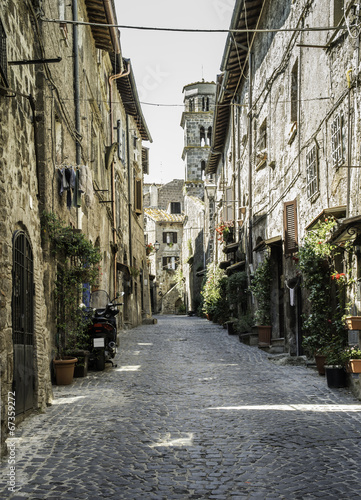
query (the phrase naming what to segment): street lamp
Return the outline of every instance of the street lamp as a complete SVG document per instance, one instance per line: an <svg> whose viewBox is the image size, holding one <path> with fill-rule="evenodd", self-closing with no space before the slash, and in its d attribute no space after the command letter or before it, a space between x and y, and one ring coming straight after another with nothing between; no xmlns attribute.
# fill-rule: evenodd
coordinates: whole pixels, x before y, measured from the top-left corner
<svg viewBox="0 0 361 500"><path fill-rule="evenodd" d="M154 245L154 247L156 252L158 251L160 247L160 244L157 240Z"/></svg>

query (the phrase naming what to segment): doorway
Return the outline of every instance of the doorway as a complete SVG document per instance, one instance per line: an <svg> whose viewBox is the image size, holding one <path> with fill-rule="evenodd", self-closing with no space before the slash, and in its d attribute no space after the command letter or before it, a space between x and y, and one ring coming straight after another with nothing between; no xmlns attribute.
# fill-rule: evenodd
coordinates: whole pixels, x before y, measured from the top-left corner
<svg viewBox="0 0 361 500"><path fill-rule="evenodd" d="M22 231L17 231L13 237L13 276L12 299L12 316L14 360L13 386L16 401L15 406L15 411L16 415L23 414L32 409L34 404L34 344L33 340L34 334L34 287L33 264L33 254L30 242L26 233Z"/></svg>

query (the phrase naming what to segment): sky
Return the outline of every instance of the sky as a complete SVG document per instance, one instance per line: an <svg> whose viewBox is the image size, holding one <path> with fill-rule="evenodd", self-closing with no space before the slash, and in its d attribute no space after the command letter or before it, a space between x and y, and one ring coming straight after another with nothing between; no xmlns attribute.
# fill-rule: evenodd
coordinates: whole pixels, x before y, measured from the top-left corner
<svg viewBox="0 0 361 500"><path fill-rule="evenodd" d="M184 178L185 167L182 158L184 142L183 130L180 125L183 108L183 87L188 84L200 81L215 81L219 71L227 37L227 33L191 33L159 32L124 29L120 29L120 37L123 57L131 59L132 66L143 113L154 143L144 142L143 145L150 148L150 174L145 176L144 183L165 183L175 179ZM200 29L228 29L236 0L184 0L180 1L170 0L115 0L118 23L122 25Z"/></svg>

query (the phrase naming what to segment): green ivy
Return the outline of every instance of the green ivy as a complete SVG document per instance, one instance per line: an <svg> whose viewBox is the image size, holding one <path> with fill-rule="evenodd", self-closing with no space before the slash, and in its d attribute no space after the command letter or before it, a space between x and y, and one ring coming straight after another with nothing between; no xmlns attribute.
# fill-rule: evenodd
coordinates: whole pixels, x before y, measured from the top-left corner
<svg viewBox="0 0 361 500"><path fill-rule="evenodd" d="M334 362L338 357L338 353L344 346L347 340L344 319L346 310L345 297L347 282L346 276L342 273L336 273L334 267L334 257L341 252L338 246L330 242L330 236L336 223L335 218L327 218L314 229L308 231L299 250L298 259L298 266L303 276L303 286L308 292L309 313L303 315L303 327L304 333L303 346L309 354L322 353L328 355L328 362Z"/></svg>
<svg viewBox="0 0 361 500"><path fill-rule="evenodd" d="M57 315L56 319L58 354L61 357L69 352L70 350L86 348L86 330L89 322L80 306L84 284L91 286L97 285L99 278L99 263L101 259L100 253L81 231L74 229L59 219L56 214L44 212L41 221L43 239L50 242L52 253L60 264L54 284L55 302L57 306Z"/></svg>
<svg viewBox="0 0 361 500"><path fill-rule="evenodd" d="M254 318L257 325L269 325L271 320L270 316L271 314L271 285L272 279L270 259L268 255L263 262L258 265L251 282L250 289L256 300L256 309L254 314Z"/></svg>

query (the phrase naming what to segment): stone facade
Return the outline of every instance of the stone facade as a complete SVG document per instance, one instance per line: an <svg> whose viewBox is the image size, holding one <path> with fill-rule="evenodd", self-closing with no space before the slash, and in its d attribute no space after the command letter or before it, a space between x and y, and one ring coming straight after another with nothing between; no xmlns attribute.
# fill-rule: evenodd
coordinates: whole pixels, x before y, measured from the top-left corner
<svg viewBox="0 0 361 500"><path fill-rule="evenodd" d="M136 325L151 315L148 272L144 243L142 195L143 169L142 159L144 150L142 142L151 140L137 97L136 87L130 61L122 57L117 30L112 28L101 30L92 27L50 23L40 20L39 13L45 18L81 19L92 22L99 14L104 23L116 24L115 11L109 2L97 1L97 15L93 10L94 2L81 0L75 13L72 4L51 0L46 2L38 1L0 0L1 40L0 102L1 210L0 276L2 283L0 293L0 350L2 447L6 436L7 392L13 389L14 374L23 371L26 375L28 386L14 388L19 398L30 387L35 387L16 416L19 420L31 409L42 408L52 400L50 361L56 350L54 283L57 270L63 263L55 258L41 234L40 218L43 211L54 213L65 223L82 232L100 251L102 258L98 284L113 297L118 292L125 291L123 313L119 319L119 327ZM61 172L73 172L74 189L66 189ZM21 345L26 358L23 365L14 362L14 352ZM60 56L62 60L37 64L31 61ZM80 171L85 166L88 174L86 184L81 184ZM28 60L30 64L11 65L6 62ZM14 335L15 323L20 330ZM16 275L17 263L21 271Z"/></svg>
<svg viewBox="0 0 361 500"><path fill-rule="evenodd" d="M255 34L251 52L242 47L241 33L236 36L237 47L230 36L223 56L217 101L219 107L215 116L212 151L208 160L206 172L216 177L216 224L228 220L233 221L235 238L246 261L243 268L250 277L267 252L272 260L272 342L283 342L284 349L292 355L301 354L302 331L301 314L308 302L301 289L296 252L312 221L327 213L336 217L339 230L353 228L354 235L360 232L358 221L360 206L358 191L360 173L359 158L360 122L358 118L360 106L359 85L359 33L355 34L344 25L360 21L358 11L351 8L353 2L319 0L305 2L296 0L292 2L266 2L262 10L262 2L256 2L254 16L248 19L248 27L278 27L284 31ZM357 281L360 275L361 263L356 253L339 263L341 272L350 272ZM233 19L231 27L244 28L244 2L236 1L235 11L240 17ZM354 314L361 310L360 295L355 284L350 292ZM340 22L340 29L299 31L295 27L337 26ZM221 243L215 253L217 262L223 260ZM239 57L240 66L233 63Z"/></svg>

